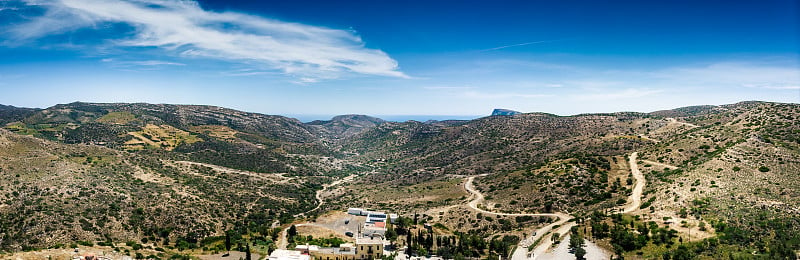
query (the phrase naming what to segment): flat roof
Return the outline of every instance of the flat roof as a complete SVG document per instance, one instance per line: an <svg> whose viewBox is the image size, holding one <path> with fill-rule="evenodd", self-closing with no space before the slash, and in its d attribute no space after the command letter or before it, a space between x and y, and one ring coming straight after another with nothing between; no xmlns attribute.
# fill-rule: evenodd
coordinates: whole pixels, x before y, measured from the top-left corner
<svg viewBox="0 0 800 260"><path fill-rule="evenodd" d="M268 259L273 260L310 260L310 256L302 254L302 252L293 250L289 250L277 249L271 253Z"/></svg>
<svg viewBox="0 0 800 260"><path fill-rule="evenodd" d="M319 250L319 246L315 245L298 245L294 248L296 249L307 250L312 251Z"/></svg>
<svg viewBox="0 0 800 260"><path fill-rule="evenodd" d="M330 254L350 255L355 255L355 250L346 250L344 251L337 247L327 247L323 248L320 248L319 253Z"/></svg>
<svg viewBox="0 0 800 260"><path fill-rule="evenodd" d="M378 238L368 237L360 237L356 239L356 244L383 244L383 240Z"/></svg>

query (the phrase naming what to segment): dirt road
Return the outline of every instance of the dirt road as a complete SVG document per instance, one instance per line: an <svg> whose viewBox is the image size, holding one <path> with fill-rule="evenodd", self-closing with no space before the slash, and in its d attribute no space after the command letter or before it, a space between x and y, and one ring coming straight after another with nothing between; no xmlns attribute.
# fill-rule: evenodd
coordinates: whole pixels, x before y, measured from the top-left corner
<svg viewBox="0 0 800 260"><path fill-rule="evenodd" d="M530 236L520 241L517 248L512 255L511 259L518 260L528 259L528 247L541 238L543 238L541 243L534 249L534 257L546 251L552 243L549 238L554 227L559 226L555 232L562 233L568 232L571 227L575 225L574 223L565 224L572 216L561 212L551 213L505 213L493 212L482 209L477 205L484 201L484 195L475 189L473 183L476 176L472 176L467 178L463 188L471 194L472 199L468 204L469 207L484 214L508 216L540 216L557 218L558 220L548 225L537 230ZM487 176L485 174L477 176Z"/></svg>
<svg viewBox="0 0 800 260"><path fill-rule="evenodd" d="M541 238L541 242L532 251L532 259L536 259L543 254L552 246L553 242L551 238L553 233L558 233L563 236L569 232L572 226L576 226L574 222L567 223L569 215L562 213L555 213L551 215L558 216L560 220L536 231L537 234L525 240L532 243ZM629 204L622 208L622 213L627 213L635 211L640 207L643 191L646 181L642 173L639 169L637 163L638 153L634 152L629 157L629 162L632 175L636 181L632 193L629 197ZM523 243L517 248L511 258L517 260L527 259L528 252L526 244L524 248ZM470 202L470 207L476 208L477 204L483 200L482 194L476 192L476 199ZM475 177L470 177L465 188L472 193L472 180ZM555 225L560 225L556 230L552 230ZM486 212L484 210L476 209L482 212Z"/></svg>
<svg viewBox="0 0 800 260"><path fill-rule="evenodd" d="M629 163L631 172L636 182L631 195L629 197L629 205L624 206L621 213L629 213L638 209L641 204L641 200L643 191L646 181L641 171L639 170L637 162L638 152L633 152L629 157Z"/></svg>
<svg viewBox="0 0 800 260"><path fill-rule="evenodd" d="M294 215L295 218L302 216L310 212L312 212L320 208L324 204L324 200L322 199L321 194L330 188L338 185L342 183L349 182L359 175L353 174L328 184L323 185L323 188L317 191L315 197L319 204L314 208L305 212ZM287 237L287 233L288 227L282 230L280 237L278 241L277 245L279 249L285 249L288 245ZM305 224L297 224L300 225L307 225Z"/></svg>
<svg viewBox="0 0 800 260"><path fill-rule="evenodd" d="M666 120L670 122L672 124L678 124L685 125L691 127L699 127L699 126L689 123L684 122L680 122L678 121L674 118L666 118Z"/></svg>

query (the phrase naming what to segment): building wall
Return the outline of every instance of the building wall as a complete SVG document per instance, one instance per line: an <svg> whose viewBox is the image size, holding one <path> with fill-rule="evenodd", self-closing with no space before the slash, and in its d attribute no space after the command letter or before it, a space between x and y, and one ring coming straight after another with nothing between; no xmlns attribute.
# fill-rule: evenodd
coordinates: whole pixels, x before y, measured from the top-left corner
<svg viewBox="0 0 800 260"><path fill-rule="evenodd" d="M383 255L383 244L358 244L356 250L356 254L359 259L380 259Z"/></svg>
<svg viewBox="0 0 800 260"><path fill-rule="evenodd" d="M356 254L344 254L332 252L318 252L320 251L313 252L312 250L311 254L314 260L357 260L380 259L383 255L383 244L358 244L355 248Z"/></svg>
<svg viewBox="0 0 800 260"><path fill-rule="evenodd" d="M312 254L314 260L357 260L357 259L355 254L342 254L328 253L316 252Z"/></svg>

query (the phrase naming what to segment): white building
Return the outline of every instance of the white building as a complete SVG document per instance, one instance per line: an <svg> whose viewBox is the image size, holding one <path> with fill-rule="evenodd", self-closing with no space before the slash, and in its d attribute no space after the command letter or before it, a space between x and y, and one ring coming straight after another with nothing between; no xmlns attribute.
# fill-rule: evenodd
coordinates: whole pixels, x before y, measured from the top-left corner
<svg viewBox="0 0 800 260"><path fill-rule="evenodd" d="M360 208L349 208L347 213L349 214L358 216L361 215L364 210Z"/></svg>

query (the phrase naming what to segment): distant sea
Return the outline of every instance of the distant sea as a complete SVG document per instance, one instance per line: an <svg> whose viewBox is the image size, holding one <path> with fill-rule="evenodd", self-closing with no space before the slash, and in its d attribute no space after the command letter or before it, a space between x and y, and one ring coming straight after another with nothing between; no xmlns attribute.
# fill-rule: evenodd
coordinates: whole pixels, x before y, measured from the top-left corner
<svg viewBox="0 0 800 260"><path fill-rule="evenodd" d="M441 121L448 120L471 120L489 115L369 115L375 117L380 118L387 121L403 122L411 120L423 122L431 120ZM287 115L285 116L295 118L305 123L310 122L316 120L328 120L332 119L335 115Z"/></svg>

